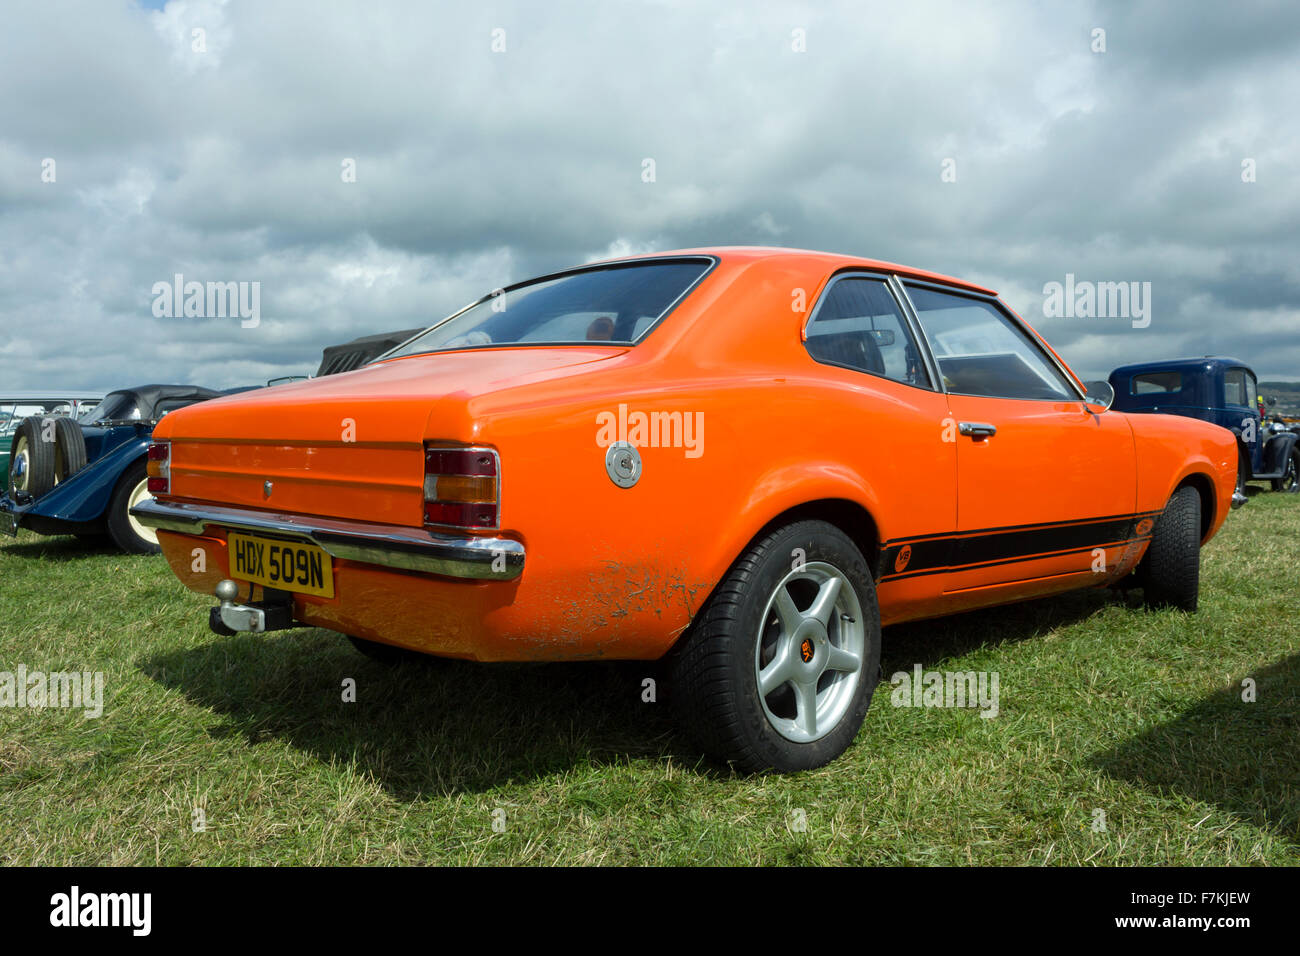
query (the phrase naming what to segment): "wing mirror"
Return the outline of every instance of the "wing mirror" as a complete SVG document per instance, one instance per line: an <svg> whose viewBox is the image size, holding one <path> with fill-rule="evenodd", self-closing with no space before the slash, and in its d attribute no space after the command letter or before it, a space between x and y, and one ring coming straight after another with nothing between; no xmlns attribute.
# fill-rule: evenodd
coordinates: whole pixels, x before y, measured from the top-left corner
<svg viewBox="0 0 1300 956"><path fill-rule="evenodd" d="M1106 381L1092 381L1084 383L1086 391L1085 398L1085 403L1091 411L1107 411L1112 405L1115 395L1113 387Z"/></svg>

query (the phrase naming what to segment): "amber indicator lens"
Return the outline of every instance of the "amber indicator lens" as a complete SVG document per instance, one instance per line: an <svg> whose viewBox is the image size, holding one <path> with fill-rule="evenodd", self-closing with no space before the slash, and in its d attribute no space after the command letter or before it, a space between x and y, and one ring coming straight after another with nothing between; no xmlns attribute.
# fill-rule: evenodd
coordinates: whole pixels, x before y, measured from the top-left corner
<svg viewBox="0 0 1300 956"><path fill-rule="evenodd" d="M497 499L497 481L496 477L451 475L427 475L425 481L425 499L447 502L484 503L496 504Z"/></svg>

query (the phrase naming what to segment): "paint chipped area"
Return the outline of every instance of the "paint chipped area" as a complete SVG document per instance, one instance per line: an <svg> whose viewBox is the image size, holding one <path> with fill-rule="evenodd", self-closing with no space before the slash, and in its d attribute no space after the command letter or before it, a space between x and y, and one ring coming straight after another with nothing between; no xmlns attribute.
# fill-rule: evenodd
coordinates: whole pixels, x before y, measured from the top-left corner
<svg viewBox="0 0 1300 956"><path fill-rule="evenodd" d="M630 563L608 558L597 561L587 576L585 589L557 601L557 626L552 633L536 635L529 655L538 659L554 659L557 653L568 659L656 657L684 632L710 591L708 582L692 579L684 564L673 565L655 559Z"/></svg>

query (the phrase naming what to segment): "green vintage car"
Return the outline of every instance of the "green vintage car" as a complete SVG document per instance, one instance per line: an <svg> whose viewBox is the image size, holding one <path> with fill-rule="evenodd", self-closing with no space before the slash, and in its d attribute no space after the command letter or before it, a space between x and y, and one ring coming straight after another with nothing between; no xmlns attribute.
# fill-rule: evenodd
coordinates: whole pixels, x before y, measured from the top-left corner
<svg viewBox="0 0 1300 956"><path fill-rule="evenodd" d="M77 416L97 405L104 398L102 393L79 391L29 391L25 392L0 392L0 488L7 487L10 462L12 438L22 420L32 416Z"/></svg>

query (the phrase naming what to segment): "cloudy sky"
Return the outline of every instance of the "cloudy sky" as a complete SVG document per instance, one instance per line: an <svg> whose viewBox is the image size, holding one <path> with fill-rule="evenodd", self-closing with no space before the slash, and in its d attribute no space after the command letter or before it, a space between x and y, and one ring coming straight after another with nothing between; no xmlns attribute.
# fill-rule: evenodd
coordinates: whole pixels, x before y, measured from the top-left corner
<svg viewBox="0 0 1300 956"><path fill-rule="evenodd" d="M1238 355L1267 379L1300 379L1300 4L1279 2L698 3L674 2L506 3L48 0L6 6L0 40L0 390L54 386L108 388L157 380L226 387L315 370L323 346L366 333L426 324L499 285L609 254L713 244L773 244L855 253L947 272L995 287L1088 378L1131 360L1214 353ZM187 281L260 282L260 325L245 329L237 318L156 317L154 287L180 273ZM1151 321L1044 316L1045 284L1075 281L1151 283Z"/></svg>

